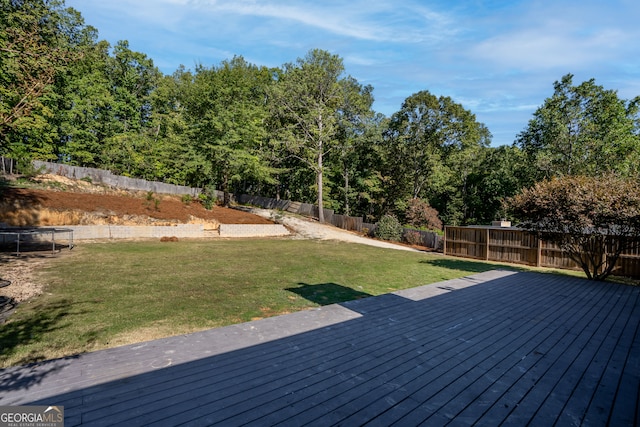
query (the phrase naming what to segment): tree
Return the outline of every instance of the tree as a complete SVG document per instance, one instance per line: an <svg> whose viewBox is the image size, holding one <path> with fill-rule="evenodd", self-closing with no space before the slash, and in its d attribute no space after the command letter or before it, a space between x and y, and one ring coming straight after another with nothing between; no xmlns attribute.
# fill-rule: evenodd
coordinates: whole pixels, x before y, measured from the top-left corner
<svg viewBox="0 0 640 427"><path fill-rule="evenodd" d="M249 64L241 57L235 57L230 61L224 61L219 68L198 67L186 98L188 119L191 127L192 140L198 151L209 161L224 194L224 205L230 204L230 190L232 184L248 179L260 181L272 182L276 170L270 167L260 153L259 147L266 139L265 123L268 113L266 102L266 91L272 80L268 69Z"/></svg>
<svg viewBox="0 0 640 427"><path fill-rule="evenodd" d="M358 198L358 180L367 172L358 168L364 164L362 158L367 145L372 145L371 138L375 138L376 118L372 109L373 99L371 86L363 86L350 76L341 81L344 99L341 106L337 112L338 117L337 124L338 131L336 137L337 145L331 162L334 166L335 175L339 174L341 185L336 185L336 193L340 194L336 203L346 215L351 215L352 201Z"/></svg>
<svg viewBox="0 0 640 427"><path fill-rule="evenodd" d="M442 221L439 219L437 210L431 207L426 201L419 199L413 199L409 202L409 206L406 213L406 218L407 224L414 227L423 228L430 230L442 230L443 226Z"/></svg>
<svg viewBox="0 0 640 427"><path fill-rule="evenodd" d="M114 112L111 107L114 103L108 71L111 59L109 54L110 46L106 41L97 42L97 32L87 33L87 39L80 47L82 56L70 64L60 76L56 86L56 92L58 96L55 118L59 136L56 153L60 160L70 164L93 167L104 166L100 160L106 139L113 136L116 128ZM108 158L108 166L113 165L112 160Z"/></svg>
<svg viewBox="0 0 640 427"><path fill-rule="evenodd" d="M151 152L145 153L152 159L154 180L181 185L188 185L200 187L204 186L211 174L210 165L204 157L189 140L188 127L185 106L182 100L185 94L185 86L191 85L192 75L181 67L172 75L162 77L158 82L158 86L150 95L151 111L150 121L147 126L147 137L150 141Z"/></svg>
<svg viewBox="0 0 640 427"><path fill-rule="evenodd" d="M466 204L467 208L467 223L480 224L487 224L494 220L506 219L507 215L503 208L503 203L506 198L513 196L521 191L528 179L526 172L526 160L522 151L516 146L502 146L498 147L490 147L483 150L478 159L479 163L467 180Z"/></svg>
<svg viewBox="0 0 640 427"><path fill-rule="evenodd" d="M270 94L275 117L280 126L277 138L286 146L290 154L306 165L315 173L320 222L324 222L323 204L324 162L324 156L335 145L338 131L338 112L343 108L345 101L345 91L350 87L355 87L352 79L346 80L341 77L344 71L343 61L340 57L318 49L309 52L305 58L298 58L297 62L286 64L283 71L277 75L277 81Z"/></svg>
<svg viewBox="0 0 640 427"><path fill-rule="evenodd" d="M73 38L77 29L77 13L71 9L63 9L63 1L27 0L0 0L0 152L9 149L9 134L26 132L31 140L47 140L48 148L40 149L45 157L51 155L51 135L44 136L44 132L50 133L50 129L46 129L48 120L53 114L47 107L44 97L51 93L56 76L65 65L77 56L73 49ZM26 138L13 138L23 145ZM31 147L27 146L29 152Z"/></svg>
<svg viewBox="0 0 640 427"><path fill-rule="evenodd" d="M390 202L404 202L401 206L387 207L402 212L406 209L405 201L417 198L427 199L443 216L450 224L463 221L467 180L478 157L480 149L489 145L491 135L484 125L477 122L474 115L448 97L437 97L425 90L408 97L404 102L401 109L391 117L386 134L387 163L385 173Z"/></svg>
<svg viewBox="0 0 640 427"><path fill-rule="evenodd" d="M612 271L621 253L632 245L637 245L640 238L640 185L637 180L618 177L612 173L599 177L567 176L543 181L511 198L506 202L515 217L521 221L518 227L537 233L544 239L555 242L566 252L569 257L581 267L589 279L604 280Z"/></svg>
<svg viewBox="0 0 640 427"><path fill-rule="evenodd" d="M638 132L638 105L640 98L627 102L618 98L616 91L603 89L592 79L574 87L571 74L567 74L561 80L554 83L554 94L535 112L526 129L518 135L516 143L526 154L532 169L530 183L555 176L564 175L583 175L594 176L609 171L615 171L627 176L640 173L640 138Z"/></svg>

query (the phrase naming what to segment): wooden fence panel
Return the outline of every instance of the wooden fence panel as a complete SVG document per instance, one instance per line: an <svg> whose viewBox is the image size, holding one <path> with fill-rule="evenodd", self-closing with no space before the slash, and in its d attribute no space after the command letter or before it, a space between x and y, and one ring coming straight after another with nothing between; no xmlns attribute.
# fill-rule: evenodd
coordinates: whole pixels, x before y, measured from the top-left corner
<svg viewBox="0 0 640 427"><path fill-rule="evenodd" d="M516 263L551 268L580 270L579 266L564 253L557 244L547 241L539 240L536 235L523 230L510 228L480 227L445 227L444 253L447 255L509 263ZM640 240L630 248L622 253L612 274L627 277L640 278Z"/></svg>
<svg viewBox="0 0 640 427"><path fill-rule="evenodd" d="M476 228L456 227L445 227L445 254L487 260L487 252L488 228L480 229Z"/></svg>
<svg viewBox="0 0 640 427"><path fill-rule="evenodd" d="M563 250L555 242L543 241L541 243L541 257L539 266L543 267L552 268L563 269L580 270L581 268L565 254Z"/></svg>
<svg viewBox="0 0 640 427"><path fill-rule="evenodd" d="M354 231L362 231L363 217L353 217L345 215L333 214L333 225L340 228L347 230Z"/></svg>
<svg viewBox="0 0 640 427"><path fill-rule="evenodd" d="M519 230L507 229L499 229L489 228L488 231L489 238L488 259L494 261L498 261L531 265L537 265L538 259L538 240L536 236Z"/></svg>
<svg viewBox="0 0 640 427"><path fill-rule="evenodd" d="M629 248L622 252L614 270L614 274L629 277L640 278L640 241L633 242Z"/></svg>

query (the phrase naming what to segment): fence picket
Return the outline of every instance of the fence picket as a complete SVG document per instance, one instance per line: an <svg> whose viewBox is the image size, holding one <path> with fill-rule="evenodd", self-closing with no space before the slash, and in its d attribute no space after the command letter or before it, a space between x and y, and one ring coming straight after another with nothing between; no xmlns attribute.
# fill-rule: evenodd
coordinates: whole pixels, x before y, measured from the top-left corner
<svg viewBox="0 0 640 427"><path fill-rule="evenodd" d="M487 227L462 227L446 226L445 231L445 255L455 256L501 262L524 264L532 266L575 270L580 269L578 265L566 255L558 245L552 242L542 240L533 234L523 230L511 228ZM613 271L613 275L636 278L640 278L640 242L636 242L633 247L623 252L616 264Z"/></svg>

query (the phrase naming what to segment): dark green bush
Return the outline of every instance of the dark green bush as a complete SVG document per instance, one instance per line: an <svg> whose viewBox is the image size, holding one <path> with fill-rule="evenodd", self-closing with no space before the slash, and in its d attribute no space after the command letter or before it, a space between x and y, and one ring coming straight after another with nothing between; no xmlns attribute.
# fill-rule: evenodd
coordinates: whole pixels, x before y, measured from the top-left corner
<svg viewBox="0 0 640 427"><path fill-rule="evenodd" d="M400 241L402 237L403 231L403 227L395 216L391 215L384 215L378 223L375 232L376 237L384 240L395 241Z"/></svg>

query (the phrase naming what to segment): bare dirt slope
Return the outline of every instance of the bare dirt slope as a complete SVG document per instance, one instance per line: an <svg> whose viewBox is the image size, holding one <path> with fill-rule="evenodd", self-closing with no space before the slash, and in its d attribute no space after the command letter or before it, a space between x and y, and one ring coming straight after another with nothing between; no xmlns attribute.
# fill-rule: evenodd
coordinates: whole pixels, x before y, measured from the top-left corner
<svg viewBox="0 0 640 427"><path fill-rule="evenodd" d="M208 211L198 200L185 201L179 196L124 191L111 189L81 181L77 181L49 175L44 175L39 178L41 188L5 188L0 199L0 221L13 226L46 226L112 224L125 225L168 225L178 223L203 223L217 229L217 224L267 224L272 222L262 217L238 210L217 206Z"/></svg>

